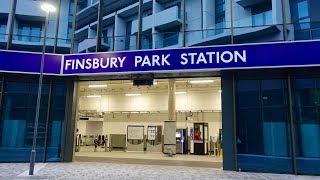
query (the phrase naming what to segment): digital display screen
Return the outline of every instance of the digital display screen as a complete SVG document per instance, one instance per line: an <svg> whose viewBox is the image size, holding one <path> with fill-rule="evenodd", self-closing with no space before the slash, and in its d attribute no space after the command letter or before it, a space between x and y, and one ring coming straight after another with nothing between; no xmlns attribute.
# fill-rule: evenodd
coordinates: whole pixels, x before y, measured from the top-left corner
<svg viewBox="0 0 320 180"><path fill-rule="evenodd" d="M181 133L180 132L176 132L176 138L181 138Z"/></svg>

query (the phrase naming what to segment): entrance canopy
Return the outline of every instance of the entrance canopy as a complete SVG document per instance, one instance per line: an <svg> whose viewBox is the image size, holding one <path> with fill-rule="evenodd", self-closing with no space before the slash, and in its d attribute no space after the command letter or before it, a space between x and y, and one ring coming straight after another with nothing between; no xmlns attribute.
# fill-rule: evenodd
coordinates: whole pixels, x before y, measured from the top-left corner
<svg viewBox="0 0 320 180"><path fill-rule="evenodd" d="M50 75L57 75L62 76L71 75L82 76L120 73L124 74L135 73L145 73L198 71L216 71L232 69L259 68L301 67L314 66L319 66L320 62L318 58L320 50L320 41L304 41L302 42L289 42L258 44L249 44L203 47L196 47L177 49L146 50L138 51L110 52L65 55L51 54L46 54L45 58L44 73ZM36 74L40 72L41 53L10 51L0 50L0 71L4 72Z"/></svg>

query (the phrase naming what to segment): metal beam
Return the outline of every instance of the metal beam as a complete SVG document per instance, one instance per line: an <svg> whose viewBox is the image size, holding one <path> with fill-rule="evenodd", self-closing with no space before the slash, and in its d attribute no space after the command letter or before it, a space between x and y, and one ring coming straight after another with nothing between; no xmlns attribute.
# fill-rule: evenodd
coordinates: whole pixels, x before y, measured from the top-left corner
<svg viewBox="0 0 320 180"><path fill-rule="evenodd" d="M283 31L284 41L288 41L288 37L287 26L286 13L286 9L285 0L282 0L282 10L283 26Z"/></svg>
<svg viewBox="0 0 320 180"><path fill-rule="evenodd" d="M185 47L186 46L185 39L185 23L186 25L185 18L186 20L185 15L186 15L185 8L185 0L181 0L181 10L182 26L182 47Z"/></svg>
<svg viewBox="0 0 320 180"><path fill-rule="evenodd" d="M58 0L58 3L56 17L56 26L55 33L54 42L53 53L56 53L57 45L58 38L59 26L60 12L61 4L61 0Z"/></svg>
<svg viewBox="0 0 320 180"><path fill-rule="evenodd" d="M9 50L11 49L12 41L13 31L13 27L14 23L12 22L14 22L16 9L17 0L12 0L12 4L10 17L8 18L10 18L9 21L9 32L7 40L7 44L6 49Z"/></svg>
<svg viewBox="0 0 320 180"><path fill-rule="evenodd" d="M49 123L51 111L51 103L52 91L53 85L52 80L50 80L50 84L48 98L47 113L46 120L45 137L44 146L43 159L43 163L46 162L46 158L47 146L48 135L49 127Z"/></svg>
<svg viewBox="0 0 320 180"><path fill-rule="evenodd" d="M233 4L233 0L230 0L230 24L231 38L231 42L229 43L234 44L234 31L233 16L233 6L232 8Z"/></svg>
<svg viewBox="0 0 320 180"><path fill-rule="evenodd" d="M77 6L78 0L74 0L74 6L73 17L72 30L71 45L70 50L70 54L73 54L74 52L74 46L75 36L76 20Z"/></svg>
<svg viewBox="0 0 320 180"><path fill-rule="evenodd" d="M143 0L139 0L138 15L138 26L137 41L137 50L139 50L143 47L140 46L142 46L141 39L142 31L142 27L143 21L142 23L143 9Z"/></svg>
<svg viewBox="0 0 320 180"><path fill-rule="evenodd" d="M297 175L297 171L296 156L295 142L294 129L293 111L292 108L293 108L292 95L291 81L291 77L289 73L288 75L288 96L289 102L290 124L291 143L291 145L292 161L293 167L292 165L293 170L293 174Z"/></svg>
<svg viewBox="0 0 320 180"><path fill-rule="evenodd" d="M233 73L232 76L232 93L233 99L232 97L233 105L233 122L234 138L233 136L234 142L233 140L234 144L234 155L235 153L234 158L235 156L234 161L234 166L236 171L238 171L238 161L237 156L238 158L237 153L238 152L237 145L237 127L236 104L236 82L235 73Z"/></svg>
<svg viewBox="0 0 320 180"><path fill-rule="evenodd" d="M97 28L96 45L96 52L100 52L101 50L101 42L102 36L103 20L103 10L104 0L99 0L98 9L98 17Z"/></svg>

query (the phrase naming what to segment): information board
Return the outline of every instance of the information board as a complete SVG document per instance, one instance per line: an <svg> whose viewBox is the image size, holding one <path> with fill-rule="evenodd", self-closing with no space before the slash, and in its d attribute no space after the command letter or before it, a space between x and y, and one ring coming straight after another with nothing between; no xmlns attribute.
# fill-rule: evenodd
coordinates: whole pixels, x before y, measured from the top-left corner
<svg viewBox="0 0 320 180"><path fill-rule="evenodd" d="M156 132L156 126L148 126L148 140L155 140Z"/></svg>
<svg viewBox="0 0 320 180"><path fill-rule="evenodd" d="M144 139L143 135L144 137L144 126L128 126L127 131L127 136L128 138L126 139L131 140L142 140Z"/></svg>

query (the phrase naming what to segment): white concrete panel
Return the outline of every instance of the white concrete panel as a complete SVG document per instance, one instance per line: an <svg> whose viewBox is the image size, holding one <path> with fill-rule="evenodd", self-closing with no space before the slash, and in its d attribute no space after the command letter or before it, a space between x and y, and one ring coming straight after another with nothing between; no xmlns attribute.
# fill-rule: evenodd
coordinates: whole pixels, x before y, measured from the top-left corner
<svg viewBox="0 0 320 180"><path fill-rule="evenodd" d="M41 11L41 4L44 2L40 1L24 0L17 0L16 14L23 15L34 16L41 17L45 17L45 13L42 9Z"/></svg>
<svg viewBox="0 0 320 180"><path fill-rule="evenodd" d="M1 0L3 1L7 1L5 3L1 2L0 9L0 13L7 13L11 12L11 8L12 0Z"/></svg>

